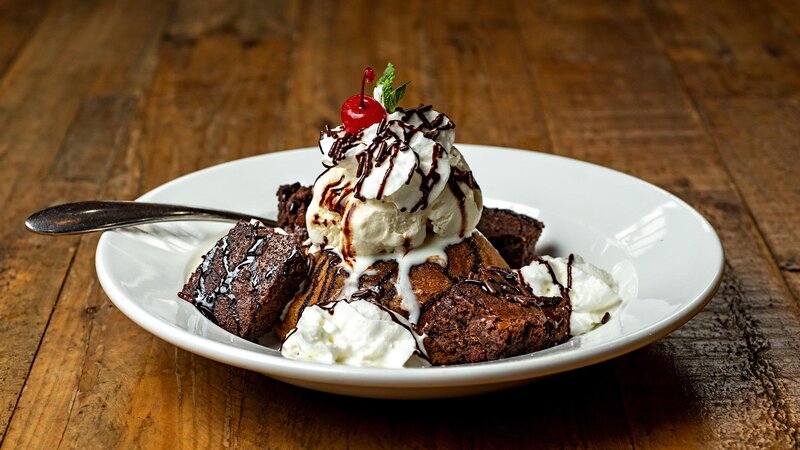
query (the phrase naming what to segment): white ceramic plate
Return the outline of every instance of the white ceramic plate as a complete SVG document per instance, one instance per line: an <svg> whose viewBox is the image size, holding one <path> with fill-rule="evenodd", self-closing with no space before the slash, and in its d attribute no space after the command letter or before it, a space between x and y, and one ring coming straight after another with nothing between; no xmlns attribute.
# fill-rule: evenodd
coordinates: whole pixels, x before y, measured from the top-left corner
<svg viewBox="0 0 800 450"><path fill-rule="evenodd" d="M381 398L431 398L472 394L506 388L549 375L603 361L644 346L676 329L703 308L720 284L724 258L720 241L709 223L689 205L664 190L633 177L603 167L548 154L475 145L460 145L490 206L511 207L540 219L547 225L537 248L540 254L566 255L572 252L611 272L620 284L626 302L607 325L548 350L498 361L458 366L409 369L360 368L289 360L279 356L276 342L265 341L266 347L235 337L212 324L191 305L175 296L209 247L230 228L231 224L194 222L156 224L103 233L96 252L96 271L106 293L124 314L151 333L183 349L224 363L256 371L295 385L332 393ZM279 185L298 181L311 185L320 170L319 151L315 148L269 154L222 164L178 178L142 196L139 200L235 210L270 217L276 216L277 204L275 193Z"/></svg>

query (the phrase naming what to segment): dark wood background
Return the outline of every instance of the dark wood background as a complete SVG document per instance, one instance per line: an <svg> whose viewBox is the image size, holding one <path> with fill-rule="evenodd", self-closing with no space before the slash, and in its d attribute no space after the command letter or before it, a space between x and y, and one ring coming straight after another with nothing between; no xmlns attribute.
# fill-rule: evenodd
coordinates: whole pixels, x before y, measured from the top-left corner
<svg viewBox="0 0 800 450"><path fill-rule="evenodd" d="M796 447L800 438L800 226L800 1L716 1L524 2L327 1L0 0L0 293L0 432L8 448L347 447L359 448L639 447ZM722 238L727 254L726 274L720 292L698 316L663 340L613 361L563 374L513 391L449 401L397 402L354 399L315 393L189 354L146 333L114 308L97 283L93 262L97 236L50 238L26 233L21 223L30 212L55 203L97 198L130 199L181 174L244 156L315 144L321 125L337 122L341 102L356 91L363 66L382 67L388 59L397 64L400 80L413 80L405 103L430 102L458 123L458 141L536 149L602 164L648 180L684 198L709 218Z"/></svg>

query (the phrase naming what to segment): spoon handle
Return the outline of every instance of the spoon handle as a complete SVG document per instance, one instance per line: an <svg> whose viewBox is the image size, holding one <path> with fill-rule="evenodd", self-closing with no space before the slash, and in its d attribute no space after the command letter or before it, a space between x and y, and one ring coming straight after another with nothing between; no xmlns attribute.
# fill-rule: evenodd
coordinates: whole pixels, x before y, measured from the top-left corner
<svg viewBox="0 0 800 450"><path fill-rule="evenodd" d="M25 226L31 231L42 234L56 235L61 234L78 234L156 222L193 220L216 221L233 221L257 219L267 226L276 227L277 223L273 220L241 213L175 205L126 201L84 201L53 206L32 214L25 222Z"/></svg>

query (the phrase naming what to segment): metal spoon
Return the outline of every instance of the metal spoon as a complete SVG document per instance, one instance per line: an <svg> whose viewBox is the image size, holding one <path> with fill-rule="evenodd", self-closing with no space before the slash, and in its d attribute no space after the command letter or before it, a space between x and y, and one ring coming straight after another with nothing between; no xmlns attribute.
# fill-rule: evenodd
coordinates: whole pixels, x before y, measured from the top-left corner
<svg viewBox="0 0 800 450"><path fill-rule="evenodd" d="M157 222L193 220L216 221L260 220L265 226L276 227L278 223L274 220L236 212L215 210L177 205L123 201L86 201L63 204L47 208L32 214L24 223L28 230L38 233L52 235L85 233Z"/></svg>

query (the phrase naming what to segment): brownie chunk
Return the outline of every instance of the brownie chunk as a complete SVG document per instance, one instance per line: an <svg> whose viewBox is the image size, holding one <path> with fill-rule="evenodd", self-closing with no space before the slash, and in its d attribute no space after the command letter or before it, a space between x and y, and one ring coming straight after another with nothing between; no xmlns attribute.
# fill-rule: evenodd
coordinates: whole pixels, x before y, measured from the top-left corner
<svg viewBox="0 0 800 450"><path fill-rule="evenodd" d="M484 237L475 234L457 243L448 246L445 250L448 262L445 268L436 262L427 261L413 267L409 270L409 279L418 303L422 306L450 288L455 281L467 276L481 267L507 267L504 260ZM302 313L307 306L332 302L342 298L342 291L349 274L342 266L342 260L336 253L329 251L321 251L308 256L310 260L309 281L287 307L281 321L275 328L279 337L285 338L297 324ZM408 313L403 306L403 299L398 293L396 287L398 273L398 263L394 260L377 261L359 278L357 291L352 294L353 298L367 299L408 318Z"/></svg>
<svg viewBox="0 0 800 450"><path fill-rule="evenodd" d="M432 364L437 365L472 363L499 359L537 351L566 341L569 337L569 301L561 297L541 297L534 295L517 271L499 268L483 268L466 278L462 279L437 298L424 306L418 327L420 332L426 335L424 343Z"/></svg>
<svg viewBox="0 0 800 450"><path fill-rule="evenodd" d="M284 185L280 186L277 193L278 201L278 226L291 234L295 235L299 242L302 242L309 238L306 226L306 214L307 208L311 201L313 196L313 188L296 183Z"/></svg>
<svg viewBox="0 0 800 450"><path fill-rule="evenodd" d="M512 268L520 268L528 264L533 260L535 247L544 227L543 223L533 218L510 210L493 208L484 208L477 228L499 252Z"/></svg>
<svg viewBox="0 0 800 450"><path fill-rule="evenodd" d="M193 273L178 296L196 306L200 312L224 329L245 339L254 340L273 328L282 310L300 288L307 275L308 265L306 255L293 238L276 230L241 221L203 257L203 261Z"/></svg>

